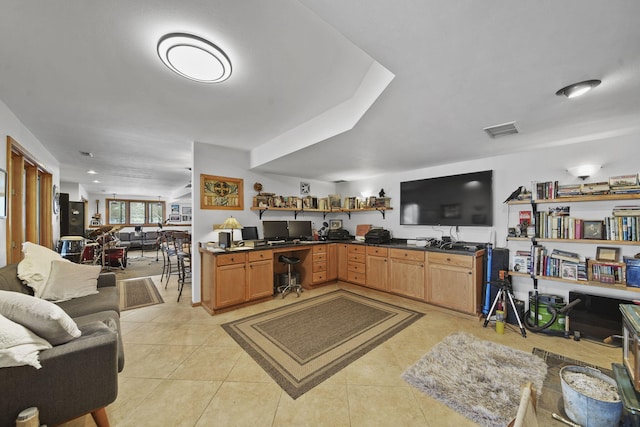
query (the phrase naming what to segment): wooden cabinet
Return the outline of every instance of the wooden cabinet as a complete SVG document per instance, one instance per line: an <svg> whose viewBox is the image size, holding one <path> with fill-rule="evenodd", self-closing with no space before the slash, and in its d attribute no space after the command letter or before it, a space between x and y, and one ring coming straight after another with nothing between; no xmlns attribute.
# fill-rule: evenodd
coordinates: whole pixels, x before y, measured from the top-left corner
<svg viewBox="0 0 640 427"><path fill-rule="evenodd" d="M390 249L389 254L389 291L395 293L406 296L423 300L425 299L425 252L416 250L394 249Z"/></svg>
<svg viewBox="0 0 640 427"><path fill-rule="evenodd" d="M326 245L327 249L327 273L326 275L327 281L333 281L338 279L338 244L331 243Z"/></svg>
<svg viewBox="0 0 640 427"><path fill-rule="evenodd" d="M213 308L215 309L240 304L246 301L246 253L234 253L216 256L215 280L214 278L215 288L215 294Z"/></svg>
<svg viewBox="0 0 640 427"><path fill-rule="evenodd" d="M337 244L337 270L338 280L348 281L348 250L349 244L344 244L340 243L342 244Z"/></svg>
<svg viewBox="0 0 640 427"><path fill-rule="evenodd" d="M369 287L384 291L388 291L388 255L389 251L388 248L373 246L366 246L366 285Z"/></svg>
<svg viewBox="0 0 640 427"><path fill-rule="evenodd" d="M317 245L313 246L312 251L312 284L323 283L327 281L327 245Z"/></svg>
<svg viewBox="0 0 640 427"><path fill-rule="evenodd" d="M256 299L273 295L274 290L273 277L273 253L269 250L261 250L263 251L251 252L248 253L247 284L247 300L250 301Z"/></svg>
<svg viewBox="0 0 640 427"><path fill-rule="evenodd" d="M349 244L347 250L347 281L362 285L366 284L366 245Z"/></svg>
<svg viewBox="0 0 640 427"><path fill-rule="evenodd" d="M428 261L427 278L428 285L427 302L471 314L476 314L480 311L482 283L482 257L431 252L427 256Z"/></svg>

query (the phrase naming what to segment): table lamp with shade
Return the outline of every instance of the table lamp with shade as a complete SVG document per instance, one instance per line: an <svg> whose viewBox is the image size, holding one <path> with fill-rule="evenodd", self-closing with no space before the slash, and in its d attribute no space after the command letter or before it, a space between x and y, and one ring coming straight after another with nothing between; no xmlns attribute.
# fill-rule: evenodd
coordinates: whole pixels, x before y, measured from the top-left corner
<svg viewBox="0 0 640 427"><path fill-rule="evenodd" d="M231 234L231 245L236 246L238 241L242 240L242 236L241 231L243 227L235 217L229 216L223 223L219 228L219 231L223 232L227 232Z"/></svg>

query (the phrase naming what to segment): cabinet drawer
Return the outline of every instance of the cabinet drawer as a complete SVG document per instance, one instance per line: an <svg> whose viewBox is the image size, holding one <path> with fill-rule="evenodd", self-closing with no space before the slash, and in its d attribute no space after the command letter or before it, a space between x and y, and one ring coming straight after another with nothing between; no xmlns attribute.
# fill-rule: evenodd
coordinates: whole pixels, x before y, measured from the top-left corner
<svg viewBox="0 0 640 427"><path fill-rule="evenodd" d="M314 262L312 266L312 269L314 273L317 272L325 271L327 270L327 266L326 262L320 262L318 263Z"/></svg>
<svg viewBox="0 0 640 427"><path fill-rule="evenodd" d="M312 254L316 254L325 253L327 252L327 249L325 244L317 244L312 247Z"/></svg>
<svg viewBox="0 0 640 427"><path fill-rule="evenodd" d="M348 271L358 272L363 273L365 273L366 269L366 265L362 263L356 262L348 262Z"/></svg>
<svg viewBox="0 0 640 427"><path fill-rule="evenodd" d="M360 263L365 263L366 261L366 257L364 253L365 252L361 253L348 253L347 260L348 258L349 263L353 262Z"/></svg>
<svg viewBox="0 0 640 427"><path fill-rule="evenodd" d="M366 252L366 246L362 245L363 246L357 245L348 245L348 254L363 254L363 256Z"/></svg>
<svg viewBox="0 0 640 427"><path fill-rule="evenodd" d="M405 259L415 261L425 261L425 253L422 251L414 250L394 249L390 249L390 257L393 258Z"/></svg>
<svg viewBox="0 0 640 427"><path fill-rule="evenodd" d="M359 284L364 285L366 284L366 277L364 273L349 271L348 274L348 281L350 282Z"/></svg>
<svg viewBox="0 0 640 427"><path fill-rule="evenodd" d="M236 264L241 264L246 262L246 253L237 254L239 253L235 253L231 254L227 254L221 255L216 256L216 266L222 266Z"/></svg>
<svg viewBox="0 0 640 427"><path fill-rule="evenodd" d="M249 262L265 260L270 260L273 258L273 254L271 250L261 250L257 251L252 251L248 252L248 260Z"/></svg>
<svg viewBox="0 0 640 427"><path fill-rule="evenodd" d="M368 246L366 249L366 254L376 256L387 257L389 252L389 249L380 247Z"/></svg>
<svg viewBox="0 0 640 427"><path fill-rule="evenodd" d="M326 252L324 253L314 253L312 256L313 262L324 262L327 260L327 256Z"/></svg>
<svg viewBox="0 0 640 427"><path fill-rule="evenodd" d="M320 272L314 272L312 276L312 282L315 283L322 283L327 281L326 274L326 272L322 271Z"/></svg>
<svg viewBox="0 0 640 427"><path fill-rule="evenodd" d="M437 253L433 252L428 254L429 263L434 263L455 266L473 268L473 261L474 257L470 256L449 254L445 253Z"/></svg>

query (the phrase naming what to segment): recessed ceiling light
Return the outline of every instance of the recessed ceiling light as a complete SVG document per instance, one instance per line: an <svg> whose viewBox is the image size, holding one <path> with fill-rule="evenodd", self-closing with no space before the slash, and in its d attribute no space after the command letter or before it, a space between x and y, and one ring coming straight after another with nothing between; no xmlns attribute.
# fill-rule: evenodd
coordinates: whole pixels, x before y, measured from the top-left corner
<svg viewBox="0 0 640 427"><path fill-rule="evenodd" d="M90 170L86 172L89 174L96 174L98 173L94 170Z"/></svg>
<svg viewBox="0 0 640 427"><path fill-rule="evenodd" d="M96 183L100 183L100 181L98 180L94 180L91 182Z"/></svg>
<svg viewBox="0 0 640 427"><path fill-rule="evenodd" d="M569 98L574 98L583 95L592 89L598 86L602 82L599 80L589 80L573 84L572 84L561 89L556 92L556 95L560 96L563 95Z"/></svg>
<svg viewBox="0 0 640 427"><path fill-rule="evenodd" d="M209 83L221 82L229 78L232 70L231 63L228 57L219 47L207 40L198 36L184 33L173 33L163 36L159 41L157 47L158 55L165 65L176 73L184 77L198 82Z"/></svg>

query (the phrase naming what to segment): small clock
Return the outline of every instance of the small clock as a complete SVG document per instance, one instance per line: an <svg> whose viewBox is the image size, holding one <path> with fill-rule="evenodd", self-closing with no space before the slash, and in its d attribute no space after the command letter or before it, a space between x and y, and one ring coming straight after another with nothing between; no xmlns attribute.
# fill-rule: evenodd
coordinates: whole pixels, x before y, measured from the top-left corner
<svg viewBox="0 0 640 427"><path fill-rule="evenodd" d="M300 193L306 195L310 194L310 183L304 182L300 182Z"/></svg>

